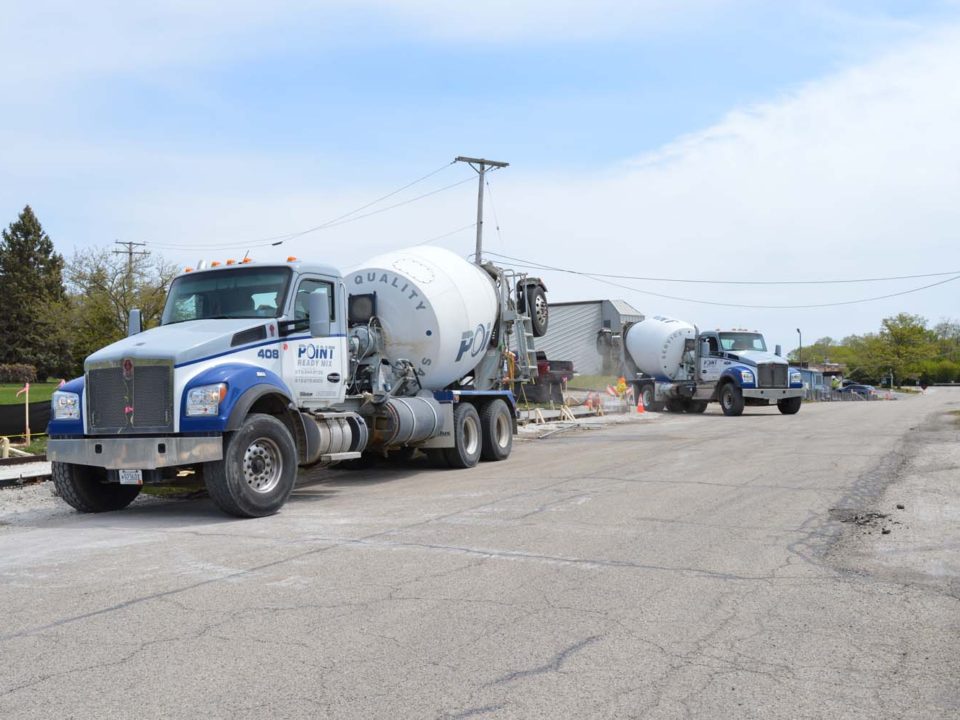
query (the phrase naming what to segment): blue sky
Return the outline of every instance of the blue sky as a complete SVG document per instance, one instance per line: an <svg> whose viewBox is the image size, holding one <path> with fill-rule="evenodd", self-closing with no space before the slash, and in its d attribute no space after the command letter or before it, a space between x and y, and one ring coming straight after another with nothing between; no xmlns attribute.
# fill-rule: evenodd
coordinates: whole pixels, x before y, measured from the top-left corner
<svg viewBox="0 0 960 720"><path fill-rule="evenodd" d="M957 39L960 7L956 2L763 2L750 0L487 2L482 7L436 0L359 0L355 2L155 2L145 9L121 2L37 2L9 7L0 34L0 135L0 222L10 222L26 202L32 204L62 253L119 240L144 241L172 260L189 264L233 241L239 254L256 239L315 226L465 154L508 160L512 167L490 178L501 235L488 215L489 249L569 267L612 273L626 266L648 276L785 279L885 275L960 268L955 236L958 181L955 156ZM881 318L902 309L938 318L957 315L954 286L838 311L729 309L670 301L559 274L546 275L556 300L621 295L648 314L672 314L707 325L757 325L788 346L799 323L809 338L875 330ZM337 264L357 263L370 254L441 234L471 222L476 188L469 183L403 208L257 252L264 259L290 251ZM642 284L647 291L747 304L795 304L838 301L913 287L898 285L789 289L759 296L755 289ZM454 166L399 199L468 177L471 171ZM463 254L473 247L469 230L442 241Z"/></svg>

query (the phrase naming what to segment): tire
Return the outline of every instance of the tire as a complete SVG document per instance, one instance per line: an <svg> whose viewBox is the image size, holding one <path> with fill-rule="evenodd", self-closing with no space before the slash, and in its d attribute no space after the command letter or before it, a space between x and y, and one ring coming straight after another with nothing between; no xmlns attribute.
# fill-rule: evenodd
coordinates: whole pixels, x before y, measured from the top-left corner
<svg viewBox="0 0 960 720"><path fill-rule="evenodd" d="M731 382L726 382L721 387L718 394L718 398L724 415L729 416L740 416L743 412L745 404L741 389Z"/></svg>
<svg viewBox="0 0 960 720"><path fill-rule="evenodd" d="M777 407L782 414L789 415L798 413L802 404L802 397L792 397L777 401Z"/></svg>
<svg viewBox="0 0 960 720"><path fill-rule="evenodd" d="M532 328L535 337L542 337L547 333L549 322L549 308L547 302L546 295L542 287L535 285L530 285L524 289L526 300L525 306L531 318Z"/></svg>
<svg viewBox="0 0 960 720"><path fill-rule="evenodd" d="M478 464L482 448L482 440L481 421L475 406L462 400L454 407L454 433L455 447L443 449L443 454L449 466L455 469L461 469L472 468Z"/></svg>
<svg viewBox="0 0 960 720"><path fill-rule="evenodd" d="M647 384L642 387L639 394L641 402L645 411L650 412L659 412L663 411L664 403L655 401L655 390L653 384Z"/></svg>
<svg viewBox="0 0 960 720"><path fill-rule="evenodd" d="M481 451L480 457L484 461L499 461L507 459L512 451L513 431L513 421L507 403L500 399L495 399L486 404L480 412L480 426L482 434Z"/></svg>
<svg viewBox="0 0 960 720"><path fill-rule="evenodd" d="M251 414L244 421L240 428L225 438L223 460L204 464L204 480L209 493L217 506L225 513L239 517L262 517L274 514L283 506L293 489L297 475L297 449L288 428L274 416L263 414Z"/></svg>
<svg viewBox="0 0 960 720"><path fill-rule="evenodd" d="M684 411L691 414L703 414L707 408L708 403L704 401L690 400L685 405Z"/></svg>
<svg viewBox="0 0 960 720"><path fill-rule="evenodd" d="M666 408L668 412L673 413L683 413L686 409L686 404L683 400L677 399L671 399L666 401Z"/></svg>
<svg viewBox="0 0 960 720"><path fill-rule="evenodd" d="M106 481L107 474L106 469L53 461L51 473L56 489L61 498L78 511L86 513L96 513L120 510L126 507L139 495L142 485L124 485Z"/></svg>

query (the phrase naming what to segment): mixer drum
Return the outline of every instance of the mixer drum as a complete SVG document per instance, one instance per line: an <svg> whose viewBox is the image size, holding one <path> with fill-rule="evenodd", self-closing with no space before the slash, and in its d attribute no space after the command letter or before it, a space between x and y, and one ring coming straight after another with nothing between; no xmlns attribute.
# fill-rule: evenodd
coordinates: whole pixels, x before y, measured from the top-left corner
<svg viewBox="0 0 960 720"><path fill-rule="evenodd" d="M497 315L498 299L492 279L485 271L448 250L432 247L415 247L377 256L345 276L349 295L376 294L376 315L382 327L386 357L392 361L408 359L417 369L423 389L440 390L471 372L482 358L490 343Z"/></svg>

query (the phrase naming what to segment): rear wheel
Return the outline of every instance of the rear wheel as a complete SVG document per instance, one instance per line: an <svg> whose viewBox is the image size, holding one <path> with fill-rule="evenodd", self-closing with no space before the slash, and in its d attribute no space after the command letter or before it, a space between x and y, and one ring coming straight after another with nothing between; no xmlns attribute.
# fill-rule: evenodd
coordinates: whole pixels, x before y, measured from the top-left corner
<svg viewBox="0 0 960 720"><path fill-rule="evenodd" d="M666 408L668 412L675 413L681 413L685 411L686 405L685 401L678 399L671 399L666 401Z"/></svg>
<svg viewBox="0 0 960 720"><path fill-rule="evenodd" d="M688 400L685 405L684 410L686 413L697 414L704 413L707 407L708 403L704 401Z"/></svg>
<svg viewBox="0 0 960 720"><path fill-rule="evenodd" d="M802 403L802 397L793 397L780 400L777 403L778 408L781 413L786 415L795 414L800 410Z"/></svg>
<svg viewBox="0 0 960 720"><path fill-rule="evenodd" d="M482 445L481 421L476 408L468 402L460 402L454 408L454 434L455 446L451 448L443 448L443 455L450 467L456 469L472 468L479 462Z"/></svg>
<svg viewBox="0 0 960 720"><path fill-rule="evenodd" d="M485 461L499 461L508 458L512 449L513 431L513 421L507 403L500 399L495 399L485 405L480 414L480 423L482 434L481 459Z"/></svg>
<svg viewBox="0 0 960 720"><path fill-rule="evenodd" d="M107 481L107 470L100 468L53 461L51 470L52 478L58 493L63 500L80 512L95 513L119 510L128 506L140 493L141 485L124 485Z"/></svg>
<svg viewBox="0 0 960 720"><path fill-rule="evenodd" d="M731 382L726 382L721 388L719 392L719 401L724 415L731 416L737 416L742 415L745 403L741 390L736 385Z"/></svg>
<svg viewBox="0 0 960 720"><path fill-rule="evenodd" d="M206 463L204 467L204 478L209 494L219 508L229 514L240 517L262 517L276 513L283 506L293 489L297 473L297 453L294 441L286 426L274 416L263 414L251 414L243 423L240 428L225 439L224 456L221 461Z"/></svg>

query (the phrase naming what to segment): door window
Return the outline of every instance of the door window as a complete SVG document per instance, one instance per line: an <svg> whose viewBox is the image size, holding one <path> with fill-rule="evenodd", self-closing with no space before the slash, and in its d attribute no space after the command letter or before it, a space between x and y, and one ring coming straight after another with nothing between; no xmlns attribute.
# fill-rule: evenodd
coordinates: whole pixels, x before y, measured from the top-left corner
<svg viewBox="0 0 960 720"><path fill-rule="evenodd" d="M309 321L309 300L311 295L315 293L324 293L327 298L331 323L335 321L335 302L332 283L320 280L307 278L301 281L297 290L294 306L294 321Z"/></svg>

